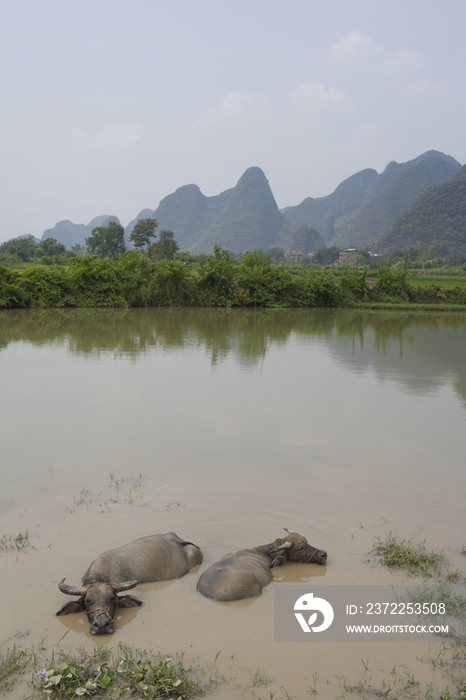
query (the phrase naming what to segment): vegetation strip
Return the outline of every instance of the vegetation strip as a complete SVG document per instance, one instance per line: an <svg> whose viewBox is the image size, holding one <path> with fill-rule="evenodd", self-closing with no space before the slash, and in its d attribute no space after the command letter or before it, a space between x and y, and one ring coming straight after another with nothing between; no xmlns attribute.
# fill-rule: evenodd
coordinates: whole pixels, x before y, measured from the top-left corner
<svg viewBox="0 0 466 700"><path fill-rule="evenodd" d="M215 246L213 256L192 268L180 260L166 260L154 263L144 253L134 252L118 254L112 259L101 259L96 256L82 256L69 259L66 265L39 265L22 270L0 267L0 308L64 307L145 307L162 306L213 307L217 306L252 307L352 307L370 304L407 304L466 305L466 287L414 286L405 265L400 269L385 263L379 264L374 280L369 280L367 268L350 267L340 271L338 278L331 270L291 269L273 263L268 255L257 250L244 256L238 264L227 251Z"/></svg>
<svg viewBox="0 0 466 700"><path fill-rule="evenodd" d="M134 650L126 645L120 644L116 655L102 645L96 647L92 653L80 649L75 655L61 652L51 658L51 667L38 669L30 684L33 688L47 694L52 700L77 696L115 696L129 694L135 698L184 698L201 693L197 670L192 667L184 668L182 654L174 657L154 654L144 651Z"/></svg>
<svg viewBox="0 0 466 700"><path fill-rule="evenodd" d="M0 660L0 693L4 694L12 690L29 670L27 698L61 700L83 697L130 697L143 700L180 699L205 695L219 683L229 683L214 667L212 677L206 676L206 669L200 666L184 666L184 654L168 655L137 650L120 643L115 653L103 645L95 646L92 652L81 649L75 652L53 652L50 660L44 660L40 651L11 647ZM443 643L440 650L424 659L434 670L439 668L448 684L440 694L433 682L421 682L403 667L400 675L395 665L381 687L373 683L369 659L361 659L363 671L358 682L353 686L343 675L339 680L341 700L357 693L361 698L380 697L389 700L435 700L466 700L466 654L464 642ZM256 697L258 686L267 686L274 680L257 668L247 670L251 684L247 688L240 684L235 676L229 680L236 690L240 690L242 697ZM318 694L319 673L313 672L313 681L305 690L312 695ZM280 697L292 698L282 685ZM274 699L277 692L270 690L267 696ZM206 685L201 684L201 677L206 678ZM221 653L217 652L215 662Z"/></svg>
<svg viewBox="0 0 466 700"><path fill-rule="evenodd" d="M52 700L85 696L92 696L146 698L152 700L164 698L182 699L204 693L199 681L203 671L200 666L185 666L183 653L172 656L135 649L120 643L115 654L103 645L96 646L91 652L81 649L74 653L54 652L50 660L40 662L38 651L19 649L14 645L0 660L0 692L4 693L10 691L27 669L35 668L31 679L28 683L29 689L28 697L48 697ZM41 662L43 667L36 668Z"/></svg>

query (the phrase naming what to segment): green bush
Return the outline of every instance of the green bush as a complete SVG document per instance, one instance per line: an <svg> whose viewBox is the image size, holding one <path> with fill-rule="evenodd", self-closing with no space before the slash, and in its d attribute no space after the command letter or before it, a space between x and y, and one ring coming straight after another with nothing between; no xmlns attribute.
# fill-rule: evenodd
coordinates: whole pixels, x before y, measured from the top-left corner
<svg viewBox="0 0 466 700"><path fill-rule="evenodd" d="M159 306L177 305L178 306L191 305L192 301L191 286L189 280L190 275L185 263L180 261L166 260L154 269L153 282L150 288L152 305Z"/></svg>
<svg viewBox="0 0 466 700"><path fill-rule="evenodd" d="M341 276L339 281L340 287L344 295L359 301L364 301L367 297L368 292L367 275L367 269L366 266L362 272L357 268L353 268L349 270L345 270Z"/></svg>
<svg viewBox="0 0 466 700"><path fill-rule="evenodd" d="M232 260L229 252L221 249L217 244L214 248L214 256L208 259L205 263L200 265L198 269L198 273L197 282L199 290L199 301L204 302L209 305L227 305L232 295L235 269L235 265Z"/></svg>
<svg viewBox="0 0 466 700"><path fill-rule="evenodd" d="M405 265L401 268L384 263L378 267L375 283L368 284L366 269L350 268L342 270L336 279L335 270L293 269L273 264L269 256L258 250L244 256L239 264L227 252L216 246L213 256L196 266L189 267L187 262L177 259L154 263L143 253L132 251L107 259L86 255L69 259L66 265L38 265L19 270L0 266L0 308L65 307L139 307L162 306L319 307L352 306L366 302L393 302L466 304L466 286L443 287L438 284L419 287L411 285Z"/></svg>
<svg viewBox="0 0 466 700"><path fill-rule="evenodd" d="M377 301L391 300L400 301L405 301L409 300L409 294L410 286L408 282L407 262L408 258L406 257L404 264L402 268L392 265L390 259L382 262L377 269L377 275L375 285L370 291L370 298Z"/></svg>
<svg viewBox="0 0 466 700"><path fill-rule="evenodd" d="M118 266L118 256L115 263L101 259L96 256L82 256L70 260L67 267L68 286L66 290L67 296L64 305L91 307L96 306L126 306L127 304L123 294L124 288Z"/></svg>
<svg viewBox="0 0 466 700"><path fill-rule="evenodd" d="M291 274L288 270L274 266L268 255L258 250L244 256L240 263L236 285L236 290L233 290L232 301L234 305L245 306L268 306L287 305L293 279Z"/></svg>

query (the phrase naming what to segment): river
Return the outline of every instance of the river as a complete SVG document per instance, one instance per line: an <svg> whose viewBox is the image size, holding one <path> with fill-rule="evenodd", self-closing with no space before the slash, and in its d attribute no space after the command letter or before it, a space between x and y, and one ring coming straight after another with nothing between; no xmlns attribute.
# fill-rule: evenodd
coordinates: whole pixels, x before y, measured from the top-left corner
<svg viewBox="0 0 466 700"><path fill-rule="evenodd" d="M179 650L226 679L208 691L208 697L307 698L317 675L318 697L340 697L342 684L356 685L369 665L373 686L381 687L395 668L443 690L447 682L426 661L436 644L416 643L274 643L274 588L285 582L343 584L400 584L407 576L381 567L371 552L377 539L390 533L447 553L451 568L466 573L464 515L466 488L466 314L341 310L123 309L4 310L0 312L1 449L0 536L28 532L31 545L26 552L1 552L2 581L0 651L13 644L38 645L43 638L43 654L102 643L115 647L118 642L173 653ZM64 600L56 585L62 579L76 586L90 562L101 552L142 536L170 531L199 545L205 554L202 566L176 582L140 585L134 593L145 603L141 608L121 611L114 636L91 638L84 614L55 617ZM234 549L268 543L284 535L284 527L305 535L311 544L328 551L328 566L288 564L273 571L275 579L258 599L221 605L202 597L195 589L197 578L210 564ZM267 684L255 688L252 679L257 668L269 678ZM23 696L24 686L11 693L12 700Z"/></svg>

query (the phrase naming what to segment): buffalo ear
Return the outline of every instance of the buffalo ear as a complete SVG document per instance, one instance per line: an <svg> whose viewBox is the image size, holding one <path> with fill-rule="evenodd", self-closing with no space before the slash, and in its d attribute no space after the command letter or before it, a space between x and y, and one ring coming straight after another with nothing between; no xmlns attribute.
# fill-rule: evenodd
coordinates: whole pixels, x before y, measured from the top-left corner
<svg viewBox="0 0 466 700"><path fill-rule="evenodd" d="M270 565L270 568L274 568L283 565L286 561L286 554L279 554L281 555L277 555Z"/></svg>
<svg viewBox="0 0 466 700"><path fill-rule="evenodd" d="M118 607L125 608L137 607L142 605L142 601L141 601L134 597L130 595L123 596L118 596Z"/></svg>
<svg viewBox="0 0 466 700"><path fill-rule="evenodd" d="M77 612L80 612L84 610L84 599L82 598L77 601L72 601L65 604L56 614L58 616L65 615Z"/></svg>

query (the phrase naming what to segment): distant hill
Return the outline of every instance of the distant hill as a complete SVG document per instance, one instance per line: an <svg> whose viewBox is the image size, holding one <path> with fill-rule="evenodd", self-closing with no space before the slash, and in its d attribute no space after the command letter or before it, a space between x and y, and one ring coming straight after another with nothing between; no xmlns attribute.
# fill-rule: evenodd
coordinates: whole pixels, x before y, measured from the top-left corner
<svg viewBox="0 0 466 700"><path fill-rule="evenodd" d="M296 206L288 207L282 211L283 216L296 227L309 226L317 229L326 241L330 241L334 234L334 229L333 225L329 228L326 222L335 220L343 216L359 210L364 200L366 193L375 179L379 177L376 171L372 169L367 169L357 173L343 181L332 194L315 199L310 197L306 198L302 203Z"/></svg>
<svg viewBox="0 0 466 700"><path fill-rule="evenodd" d="M398 217L393 225L380 239L375 247L375 252L389 254L397 250L403 250L410 247L429 248L436 250L440 255L466 253L466 165L456 177L449 182L432 188L416 200L402 215Z"/></svg>
<svg viewBox="0 0 466 700"><path fill-rule="evenodd" d="M159 229L168 229L173 231L181 249L187 249L194 253L211 252L215 243L233 252L244 252L260 248L265 251L277 245L289 245L293 227L288 224L278 209L267 180L262 170L257 167L251 167L245 171L235 187L213 197L204 196L197 185L188 185L180 188L174 193L163 199L155 212L155 217L160 224Z"/></svg>
<svg viewBox="0 0 466 700"><path fill-rule="evenodd" d="M159 230L172 230L179 245L182 250L190 250L203 235L219 213L227 200L231 190L226 191L216 196L210 197L204 196L198 186L193 183L179 188L173 193L162 199L155 213L155 217L159 223Z"/></svg>
<svg viewBox="0 0 466 700"><path fill-rule="evenodd" d="M429 151L415 159L401 164L391 161L380 175L374 170L363 170L342 182L332 194L318 199L307 198L300 205L283 210L283 215L295 225L313 226L319 231L328 245L344 248L350 245L364 247L373 243L390 227L398 216L424 192L433 186L453 179L461 169L461 165L453 158L436 151Z"/></svg>
<svg viewBox="0 0 466 700"><path fill-rule="evenodd" d="M330 195L318 198L308 197L298 205L279 210L265 175L259 167L248 167L235 186L214 196L205 196L196 184L184 185L161 200L157 210L145 208L125 228L126 247L131 248L129 237L137 221L142 218L155 217L159 223L157 231L172 230L181 250L197 253L210 253L215 244L238 254L259 248L265 251L277 246L291 251L296 244L293 235L301 228L312 230L312 234L307 233L307 243L301 242L302 247L316 246L365 247L374 244L418 198L433 187L452 181L461 170L461 166L454 158L436 151L428 151L415 159L402 164L391 161L380 175L374 169L365 169L344 180ZM93 228L113 221L120 223L117 217L104 215L95 218L87 225L61 221L43 233L42 240L51 236L69 249L76 244L84 245Z"/></svg>
<svg viewBox="0 0 466 700"><path fill-rule="evenodd" d="M364 247L373 244L417 198L433 186L452 180L461 169L461 165L454 159L441 153L430 151L405 164L390 163L382 174L375 179L366 193L361 209L349 219L339 221L335 223L335 236L332 242L341 247L352 245Z"/></svg>
<svg viewBox="0 0 466 700"><path fill-rule="evenodd" d="M102 215L92 219L88 225L80 224L75 224L67 220L63 220L57 223L53 228L45 230L42 235L41 240L49 238L53 238L64 245L67 249L71 249L73 245L78 244L85 246L85 239L90 236L93 229L99 226L106 225L111 221L120 223L118 218L114 216Z"/></svg>

